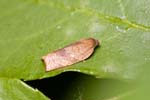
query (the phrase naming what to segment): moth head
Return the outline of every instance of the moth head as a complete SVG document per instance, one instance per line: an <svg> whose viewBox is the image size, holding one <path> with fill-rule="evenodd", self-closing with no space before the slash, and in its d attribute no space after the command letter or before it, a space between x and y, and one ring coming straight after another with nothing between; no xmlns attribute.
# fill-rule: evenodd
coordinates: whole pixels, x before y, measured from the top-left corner
<svg viewBox="0 0 150 100"><path fill-rule="evenodd" d="M85 44L90 44L94 46L92 47L95 47L99 45L100 44L99 41L93 38L88 38L80 41L87 43Z"/></svg>

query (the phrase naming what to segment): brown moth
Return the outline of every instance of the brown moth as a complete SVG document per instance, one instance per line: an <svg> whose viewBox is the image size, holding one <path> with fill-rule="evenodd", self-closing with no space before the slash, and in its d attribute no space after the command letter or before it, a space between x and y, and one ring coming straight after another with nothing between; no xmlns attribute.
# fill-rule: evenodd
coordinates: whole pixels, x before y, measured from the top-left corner
<svg viewBox="0 0 150 100"><path fill-rule="evenodd" d="M99 45L99 41L93 38L86 38L88 39L83 39L74 43L71 44L61 49L59 49L42 57L42 59L46 65L46 71L50 71L56 69L61 68L65 66L71 65L78 62L82 61L88 58L93 52L95 47Z"/></svg>

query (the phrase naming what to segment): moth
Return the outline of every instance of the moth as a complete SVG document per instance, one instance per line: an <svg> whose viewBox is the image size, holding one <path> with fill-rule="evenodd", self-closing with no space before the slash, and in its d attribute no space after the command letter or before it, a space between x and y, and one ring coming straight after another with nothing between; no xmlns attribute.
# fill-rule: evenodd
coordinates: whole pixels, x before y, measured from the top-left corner
<svg viewBox="0 0 150 100"><path fill-rule="evenodd" d="M84 60L91 56L94 51L94 48L99 45L99 41L93 38L88 38L86 39L82 39L64 47L64 48L59 49L42 57L42 59L44 62L46 66L46 71L49 71L64 67L70 65L71 65Z"/></svg>

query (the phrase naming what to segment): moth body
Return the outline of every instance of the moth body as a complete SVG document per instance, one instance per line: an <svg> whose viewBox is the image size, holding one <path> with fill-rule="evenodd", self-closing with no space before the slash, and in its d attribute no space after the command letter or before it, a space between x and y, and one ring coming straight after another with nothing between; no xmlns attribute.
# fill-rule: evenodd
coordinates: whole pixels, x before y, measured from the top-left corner
<svg viewBox="0 0 150 100"><path fill-rule="evenodd" d="M84 60L88 58L90 56L91 56L94 51L94 48L99 45L99 44L98 40L97 40L93 38L89 38L87 39L83 39L74 43L71 44L61 49L59 49L42 57L43 60L46 66L46 71L50 71L56 69L61 68L66 66L71 65Z"/></svg>

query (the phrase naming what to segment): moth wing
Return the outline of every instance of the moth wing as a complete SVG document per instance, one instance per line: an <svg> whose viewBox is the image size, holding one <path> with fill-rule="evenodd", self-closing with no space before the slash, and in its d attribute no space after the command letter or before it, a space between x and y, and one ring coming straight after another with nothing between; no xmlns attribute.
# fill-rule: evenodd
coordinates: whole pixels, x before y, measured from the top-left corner
<svg viewBox="0 0 150 100"><path fill-rule="evenodd" d="M83 60L87 58L93 53L94 49L93 44L89 44L87 45L86 43L80 42L78 43L77 43L71 46L69 46L65 48L64 48L67 53L70 57L70 58L73 57L75 61L78 61L76 62Z"/></svg>
<svg viewBox="0 0 150 100"><path fill-rule="evenodd" d="M42 59L43 59L46 65L46 71L48 71L56 69L69 65L71 65L78 62L86 59L93 53L95 46L99 45L98 44L98 41L94 39L90 38L88 39L81 40L69 45L64 48L57 50L52 53L48 54L48 55L43 57Z"/></svg>
<svg viewBox="0 0 150 100"><path fill-rule="evenodd" d="M90 49L85 53L81 54L79 58L78 56L78 60L82 61L86 59L91 56L94 50L92 47L91 49Z"/></svg>
<svg viewBox="0 0 150 100"><path fill-rule="evenodd" d="M69 65L74 64L72 63L76 62L76 59L72 57L71 58L69 54L67 54L67 51L66 53L64 49L60 49L59 51L52 53L44 57L43 59L46 65L46 71L48 71L56 69Z"/></svg>

